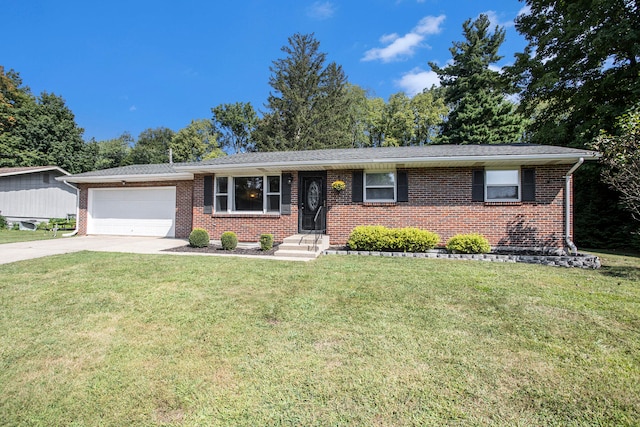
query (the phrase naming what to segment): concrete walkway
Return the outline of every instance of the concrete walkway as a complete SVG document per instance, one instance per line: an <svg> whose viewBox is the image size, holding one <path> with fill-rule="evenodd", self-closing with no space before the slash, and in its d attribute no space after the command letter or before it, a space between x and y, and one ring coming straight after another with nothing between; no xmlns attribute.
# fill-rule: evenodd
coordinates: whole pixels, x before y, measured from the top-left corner
<svg viewBox="0 0 640 427"><path fill-rule="evenodd" d="M149 254L168 253L163 250L188 244L188 240L166 238L146 237L111 236L79 236L73 237L4 244L0 244L0 265L18 261L43 257L60 254L72 253L86 250L93 251L135 253Z"/></svg>
<svg viewBox="0 0 640 427"><path fill-rule="evenodd" d="M75 236L77 237L62 238L5 244L0 244L0 264L6 264L19 261L55 255L84 251L110 252L175 255L210 256L244 256L232 254L215 254L184 252L162 252L167 249L188 245L188 240L184 239L149 237L117 236ZM306 259L297 258L266 256L257 257L267 259L306 261Z"/></svg>

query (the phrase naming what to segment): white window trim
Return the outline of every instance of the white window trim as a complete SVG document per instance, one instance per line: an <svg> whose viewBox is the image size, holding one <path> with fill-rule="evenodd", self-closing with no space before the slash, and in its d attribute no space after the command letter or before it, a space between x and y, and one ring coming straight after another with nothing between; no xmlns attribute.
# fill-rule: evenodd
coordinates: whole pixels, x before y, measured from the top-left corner
<svg viewBox="0 0 640 427"><path fill-rule="evenodd" d="M487 202L520 202L522 197L521 168L493 168L485 169L484 190L484 200ZM488 187L489 187L487 174L492 171L517 171L517 180L516 184L517 188L517 198L505 198L497 199L488 197Z"/></svg>
<svg viewBox="0 0 640 427"><path fill-rule="evenodd" d="M214 213L247 214L272 214L281 213L282 199L282 175L264 175L248 174L246 175L216 175L214 178ZM262 192L263 200L263 209L251 211L247 210L234 210L235 202L235 178L251 178L253 177L259 177L263 179L263 188ZM268 205L268 196L278 195L280 199L280 205L277 211L270 211L267 209ZM268 191L268 177L279 177L279 188L277 193ZM227 210L223 211L215 210L216 202L218 196L227 196ZM218 193L217 178L227 178L227 193Z"/></svg>
<svg viewBox="0 0 640 427"><path fill-rule="evenodd" d="M382 171L374 171L364 172L363 181L363 201L373 203L378 202L382 203L389 202L396 202L397 198L397 184L398 186L397 177L397 172L394 170L386 170ZM388 185L367 186L367 174L387 174L391 173L394 175L394 182L393 186ZM393 199L369 199L367 196L367 189L371 189L380 188L393 188Z"/></svg>

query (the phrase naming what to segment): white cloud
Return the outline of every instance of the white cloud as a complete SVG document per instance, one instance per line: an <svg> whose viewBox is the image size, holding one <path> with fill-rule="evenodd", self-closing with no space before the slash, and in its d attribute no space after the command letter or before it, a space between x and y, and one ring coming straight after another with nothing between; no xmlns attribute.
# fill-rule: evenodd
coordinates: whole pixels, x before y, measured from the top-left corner
<svg viewBox="0 0 640 427"><path fill-rule="evenodd" d="M335 12L335 8L334 4L328 1L324 2L316 1L307 9L307 16L317 20L323 20L331 18Z"/></svg>
<svg viewBox="0 0 640 427"><path fill-rule="evenodd" d="M531 10L531 7L528 5L526 5L522 7L517 14L517 16L525 15L526 14L530 14Z"/></svg>
<svg viewBox="0 0 640 427"><path fill-rule="evenodd" d="M136 111L137 109L138 108L134 105L132 105L129 107L129 111L132 112Z"/></svg>
<svg viewBox="0 0 640 427"><path fill-rule="evenodd" d="M438 34L441 30L441 24L445 19L445 15L435 16L427 16L421 19L416 27L410 32L401 37L397 33L383 35L379 41L383 44L387 44L387 47L369 49L364 55L362 61L380 60L383 62L390 62L402 59L411 56L415 53L415 49L420 46L427 35Z"/></svg>
<svg viewBox="0 0 640 427"><path fill-rule="evenodd" d="M513 27L515 24L513 20L501 21L499 16L497 12L492 10L482 12L482 14L484 14L488 16L490 23L490 28L492 29L496 27L494 26L506 27L504 28Z"/></svg>
<svg viewBox="0 0 640 427"><path fill-rule="evenodd" d="M427 16L421 19L414 31L420 34L429 35L438 33L442 30L440 26L445 19L445 15L441 15L436 17L432 16Z"/></svg>
<svg viewBox="0 0 640 427"><path fill-rule="evenodd" d="M396 81L396 85L400 87L408 96L413 96L421 92L426 88L430 88L435 85L436 86L440 86L440 81L436 73L432 71L426 71L419 68L416 68L406 73L400 79Z"/></svg>

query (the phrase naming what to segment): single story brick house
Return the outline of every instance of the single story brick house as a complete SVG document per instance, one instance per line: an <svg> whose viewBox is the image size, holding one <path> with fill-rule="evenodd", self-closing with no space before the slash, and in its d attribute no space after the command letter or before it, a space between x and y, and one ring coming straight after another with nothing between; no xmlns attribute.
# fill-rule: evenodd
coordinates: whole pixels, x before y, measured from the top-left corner
<svg viewBox="0 0 640 427"><path fill-rule="evenodd" d="M128 166L74 175L60 179L77 185L80 189L78 232L82 234L102 234L147 235L186 238L193 228L200 227L208 231L212 239L218 239L224 231L236 231L240 241L256 242L262 233L272 233L277 242L297 233L322 233L329 236L332 245L344 244L354 226L371 224L393 227L414 226L436 232L442 237L441 245L454 234L476 232L485 235L493 246L540 247L572 247L572 174L584 161L598 158L595 152L562 147L524 144L502 145L432 145L426 146L314 150L308 151L243 153L199 162ZM337 180L345 183L344 189L338 192L333 185Z"/></svg>

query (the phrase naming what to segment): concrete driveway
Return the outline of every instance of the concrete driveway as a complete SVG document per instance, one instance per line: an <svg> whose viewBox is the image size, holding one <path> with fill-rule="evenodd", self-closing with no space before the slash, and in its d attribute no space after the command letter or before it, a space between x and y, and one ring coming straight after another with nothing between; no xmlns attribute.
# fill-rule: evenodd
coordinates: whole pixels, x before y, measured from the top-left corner
<svg viewBox="0 0 640 427"><path fill-rule="evenodd" d="M0 264L5 264L13 262L59 254L63 254L87 250L88 251L116 252L150 254L161 254L163 250L188 244L187 240L180 239L148 237L112 236L78 236L74 237L5 244L0 244Z"/></svg>

